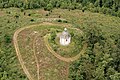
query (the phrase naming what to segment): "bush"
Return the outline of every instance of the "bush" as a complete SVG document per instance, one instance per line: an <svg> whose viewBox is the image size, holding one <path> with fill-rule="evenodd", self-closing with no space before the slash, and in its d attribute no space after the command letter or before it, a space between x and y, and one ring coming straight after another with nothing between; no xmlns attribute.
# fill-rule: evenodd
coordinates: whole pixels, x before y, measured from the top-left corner
<svg viewBox="0 0 120 80"><path fill-rule="evenodd" d="M56 21L58 22L62 22L62 20L60 19L58 20Z"/></svg>
<svg viewBox="0 0 120 80"><path fill-rule="evenodd" d="M24 8L21 8L21 12L24 12Z"/></svg>
<svg viewBox="0 0 120 80"><path fill-rule="evenodd" d="M67 2L62 2L60 6L60 8L65 9L69 8L68 7L68 6Z"/></svg>
<svg viewBox="0 0 120 80"><path fill-rule="evenodd" d="M82 4L78 4L78 2L76 5L76 9L80 9L81 11L82 8Z"/></svg>
<svg viewBox="0 0 120 80"><path fill-rule="evenodd" d="M60 18L61 18L60 14L59 17Z"/></svg>
<svg viewBox="0 0 120 80"><path fill-rule="evenodd" d="M44 10L51 11L53 9L53 5L51 4L47 4L47 5L44 9Z"/></svg>
<svg viewBox="0 0 120 80"><path fill-rule="evenodd" d="M7 22L8 23L10 23L9 19Z"/></svg>
<svg viewBox="0 0 120 80"><path fill-rule="evenodd" d="M94 4L93 3L89 3L88 8L94 8Z"/></svg>
<svg viewBox="0 0 120 80"><path fill-rule="evenodd" d="M63 23L69 23L65 20L63 20Z"/></svg>
<svg viewBox="0 0 120 80"><path fill-rule="evenodd" d="M68 21L67 20L63 20L60 19L56 21L59 22L68 23Z"/></svg>
<svg viewBox="0 0 120 80"><path fill-rule="evenodd" d="M26 15L26 12L24 12L24 15Z"/></svg>
<svg viewBox="0 0 120 80"><path fill-rule="evenodd" d="M107 14L111 15L112 11L111 9L107 8L106 14Z"/></svg>
<svg viewBox="0 0 120 80"><path fill-rule="evenodd" d="M54 51L57 51L58 46L55 44L53 44L53 47Z"/></svg>
<svg viewBox="0 0 120 80"><path fill-rule="evenodd" d="M112 11L111 15L113 16L117 16L117 12L113 11Z"/></svg>
<svg viewBox="0 0 120 80"><path fill-rule="evenodd" d="M30 21L32 22L36 20L32 19Z"/></svg>
<svg viewBox="0 0 120 80"><path fill-rule="evenodd" d="M98 14L99 10L98 7L95 7L93 10L93 12L97 12Z"/></svg>
<svg viewBox="0 0 120 80"><path fill-rule="evenodd" d="M10 36L7 34L4 35L5 43L11 43L11 41L12 41Z"/></svg>
<svg viewBox="0 0 120 80"><path fill-rule="evenodd" d="M70 10L74 10L75 8L73 4L69 4L68 9Z"/></svg>
<svg viewBox="0 0 120 80"><path fill-rule="evenodd" d="M19 14L18 16L16 13L15 18L19 18Z"/></svg>
<svg viewBox="0 0 120 80"><path fill-rule="evenodd" d="M49 13L48 13L44 16L49 16Z"/></svg>
<svg viewBox="0 0 120 80"><path fill-rule="evenodd" d="M74 32L69 33L71 34L71 38L72 37L74 36Z"/></svg>
<svg viewBox="0 0 120 80"><path fill-rule="evenodd" d="M117 16L120 17L120 11L118 11Z"/></svg>
<svg viewBox="0 0 120 80"><path fill-rule="evenodd" d="M10 11L6 11L7 14L11 14L11 12Z"/></svg>
<svg viewBox="0 0 120 80"><path fill-rule="evenodd" d="M47 7L44 7L45 12L47 9Z"/></svg>
<svg viewBox="0 0 120 80"><path fill-rule="evenodd" d="M104 8L102 8L102 13L105 14L107 13L107 8L102 7Z"/></svg>
<svg viewBox="0 0 120 80"><path fill-rule="evenodd" d="M28 14L28 16L31 16L31 14Z"/></svg>
<svg viewBox="0 0 120 80"><path fill-rule="evenodd" d="M82 10L83 13L87 8L88 7L83 7Z"/></svg>

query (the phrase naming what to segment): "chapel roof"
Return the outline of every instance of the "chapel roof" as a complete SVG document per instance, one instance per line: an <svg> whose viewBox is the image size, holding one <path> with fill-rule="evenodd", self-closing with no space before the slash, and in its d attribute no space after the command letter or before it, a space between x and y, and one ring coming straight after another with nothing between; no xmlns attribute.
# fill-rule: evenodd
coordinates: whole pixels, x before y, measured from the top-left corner
<svg viewBox="0 0 120 80"><path fill-rule="evenodd" d="M67 30L67 28L64 28L64 31L62 32L60 37L71 37L71 36Z"/></svg>

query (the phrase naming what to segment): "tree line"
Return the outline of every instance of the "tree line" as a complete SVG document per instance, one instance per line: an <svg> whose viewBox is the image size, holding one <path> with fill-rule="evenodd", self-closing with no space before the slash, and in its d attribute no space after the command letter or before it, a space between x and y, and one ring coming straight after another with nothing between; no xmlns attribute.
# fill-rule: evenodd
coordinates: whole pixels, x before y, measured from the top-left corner
<svg viewBox="0 0 120 80"><path fill-rule="evenodd" d="M85 29L84 30L86 37L85 35L84 39L88 45L88 47L85 54L78 60L71 64L69 70L70 70L69 75L70 80L120 80L120 34L117 34L110 37L106 37L106 36L99 27L92 26L94 27L88 27Z"/></svg>
<svg viewBox="0 0 120 80"><path fill-rule="evenodd" d="M88 10L90 11L99 13L108 14L113 16L117 16L120 17L120 0L0 0L0 8L16 7L19 8L25 9L29 9L44 8L44 9L49 11L52 10L54 8L59 8L72 10L77 9L83 10L81 11L85 12L83 11Z"/></svg>

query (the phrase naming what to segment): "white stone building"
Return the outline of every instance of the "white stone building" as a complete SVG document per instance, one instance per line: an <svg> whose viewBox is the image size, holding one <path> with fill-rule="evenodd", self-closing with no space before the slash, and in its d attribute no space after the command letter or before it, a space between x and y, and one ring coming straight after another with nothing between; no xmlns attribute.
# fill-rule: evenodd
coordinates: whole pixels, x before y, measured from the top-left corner
<svg viewBox="0 0 120 80"><path fill-rule="evenodd" d="M62 33L61 32L60 39L60 44L64 46L69 45L71 40L71 36L67 30L66 27Z"/></svg>

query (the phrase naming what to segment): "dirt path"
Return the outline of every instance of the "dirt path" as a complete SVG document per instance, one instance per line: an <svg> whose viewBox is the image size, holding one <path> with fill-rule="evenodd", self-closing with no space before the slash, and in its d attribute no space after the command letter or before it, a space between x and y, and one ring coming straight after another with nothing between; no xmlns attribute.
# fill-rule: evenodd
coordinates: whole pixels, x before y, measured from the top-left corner
<svg viewBox="0 0 120 80"><path fill-rule="evenodd" d="M17 38L19 33L24 30L30 28L37 26L44 25L54 25L56 24L45 22L37 24L36 24L24 27L17 30L14 34L13 38L13 42L16 52L16 54L21 65L23 69L23 70L27 76L29 80L33 80L33 79L27 69L25 65L21 55L20 52ZM66 24L66 25L63 26L70 26ZM61 24L57 24L55 25L59 25ZM62 23L62 25L63 25L63 24Z"/></svg>
<svg viewBox="0 0 120 80"><path fill-rule="evenodd" d="M29 80L33 80L25 65L24 66L24 62L20 53L20 52L17 39L19 33L23 30L27 28L26 26L25 28L21 28L14 33L13 40L14 45L16 52L16 53L18 57L18 59L23 69L23 70L27 76Z"/></svg>
<svg viewBox="0 0 120 80"><path fill-rule="evenodd" d="M13 40L14 45L18 59L23 69L23 70L27 76L29 80L34 80L31 76L25 65L21 55L20 52L17 38L19 33L24 30L30 28L37 26L44 25L54 25L59 26L63 26L67 27L72 25L68 24L55 24L47 22L42 22L44 23L35 24L30 26L24 27L19 29L14 33ZM79 55L85 52L85 49L86 45L84 45L84 47L80 54L79 54L76 56L72 58L64 58L59 55L56 54L58 53L55 53L49 45L47 40L45 37L45 40L46 46L51 53L59 59L63 61L64 61L68 62L73 61L79 58L81 56ZM38 67L39 65L37 60L36 59L37 65L38 70L39 68ZM39 72L40 71L37 71L37 75ZM35 52L34 53L35 55ZM39 77L38 78L39 80Z"/></svg>
<svg viewBox="0 0 120 80"><path fill-rule="evenodd" d="M62 56L55 52L49 44L48 40L48 36L50 35L46 35L45 37L44 35L44 39L46 46L51 53L56 57L61 60L67 62L71 62L77 60L79 58L80 58L81 55L84 54L87 47L87 44L85 44L84 43L83 48L79 54L73 57L69 58L62 57Z"/></svg>
<svg viewBox="0 0 120 80"><path fill-rule="evenodd" d="M36 35L33 41L33 51L36 63L37 68L37 72L38 80L40 80L39 77L39 63L36 55L35 46L35 41L38 36L39 35Z"/></svg>

